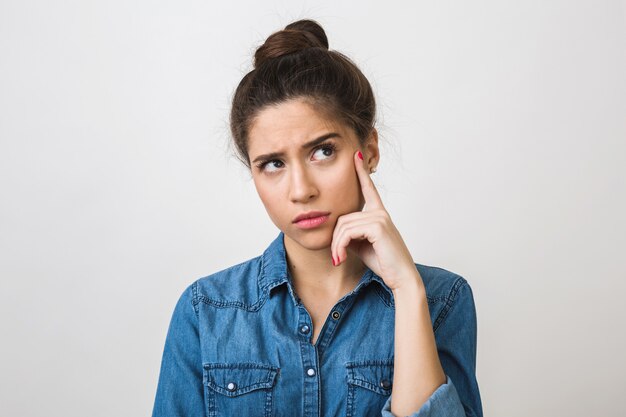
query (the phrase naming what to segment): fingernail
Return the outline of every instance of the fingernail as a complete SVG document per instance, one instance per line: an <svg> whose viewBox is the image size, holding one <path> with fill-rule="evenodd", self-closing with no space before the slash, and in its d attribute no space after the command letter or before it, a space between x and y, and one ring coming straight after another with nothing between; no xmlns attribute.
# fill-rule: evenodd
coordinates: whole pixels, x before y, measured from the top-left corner
<svg viewBox="0 0 626 417"><path fill-rule="evenodd" d="M363 160L363 156L361 152L359 151L358 151L357 155L359 158L359 159Z"/></svg>
<svg viewBox="0 0 626 417"><path fill-rule="evenodd" d="M333 266L335 266L335 261L334 256L331 255L332 261Z"/></svg>

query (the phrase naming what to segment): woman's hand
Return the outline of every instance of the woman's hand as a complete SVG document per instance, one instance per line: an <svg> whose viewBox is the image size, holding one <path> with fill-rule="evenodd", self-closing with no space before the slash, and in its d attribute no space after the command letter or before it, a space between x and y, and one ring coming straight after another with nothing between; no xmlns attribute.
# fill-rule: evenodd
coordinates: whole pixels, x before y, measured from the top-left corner
<svg viewBox="0 0 626 417"><path fill-rule="evenodd" d="M365 201L365 206L361 212L355 212L340 216L334 229L331 250L334 266L338 265L347 258L348 251L355 254L374 272L383 279L385 283L390 289L394 290L408 283L407 280L415 280L416 270L412 257L401 236L383 205L375 186L364 166L364 162L360 151L353 156L357 174Z"/></svg>

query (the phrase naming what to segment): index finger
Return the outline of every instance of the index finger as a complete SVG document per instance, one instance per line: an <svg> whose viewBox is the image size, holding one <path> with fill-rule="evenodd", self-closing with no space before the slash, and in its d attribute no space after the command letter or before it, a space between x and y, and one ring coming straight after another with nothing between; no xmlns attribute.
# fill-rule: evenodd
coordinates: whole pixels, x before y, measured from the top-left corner
<svg viewBox="0 0 626 417"><path fill-rule="evenodd" d="M365 201L367 208L384 208L381 198L369 174L366 170L363 156L359 150L354 154L354 158L357 174Z"/></svg>

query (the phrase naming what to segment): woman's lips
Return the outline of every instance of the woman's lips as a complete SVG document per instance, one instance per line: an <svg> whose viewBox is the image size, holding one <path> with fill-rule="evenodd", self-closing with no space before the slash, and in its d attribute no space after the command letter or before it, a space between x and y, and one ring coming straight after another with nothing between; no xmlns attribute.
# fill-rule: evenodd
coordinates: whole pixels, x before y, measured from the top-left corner
<svg viewBox="0 0 626 417"><path fill-rule="evenodd" d="M329 214L324 214L313 217L309 217L293 222L297 227L303 229L308 229L317 227L327 221L329 217Z"/></svg>

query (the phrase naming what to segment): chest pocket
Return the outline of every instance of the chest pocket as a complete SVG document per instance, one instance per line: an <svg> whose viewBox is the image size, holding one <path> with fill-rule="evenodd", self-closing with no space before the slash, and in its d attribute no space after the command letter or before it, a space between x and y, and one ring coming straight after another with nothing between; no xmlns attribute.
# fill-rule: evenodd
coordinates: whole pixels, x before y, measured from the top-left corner
<svg viewBox="0 0 626 417"><path fill-rule="evenodd" d="M386 360L377 360L354 362L348 362L346 365L348 392L347 399L347 417L380 416L381 411L386 401L391 394L392 390L393 372L393 359Z"/></svg>
<svg viewBox="0 0 626 417"><path fill-rule="evenodd" d="M207 413L209 417L243 415L253 417L272 417L273 390L279 372L279 368L263 364L251 363L209 363L203 365L203 380L205 387Z"/></svg>

